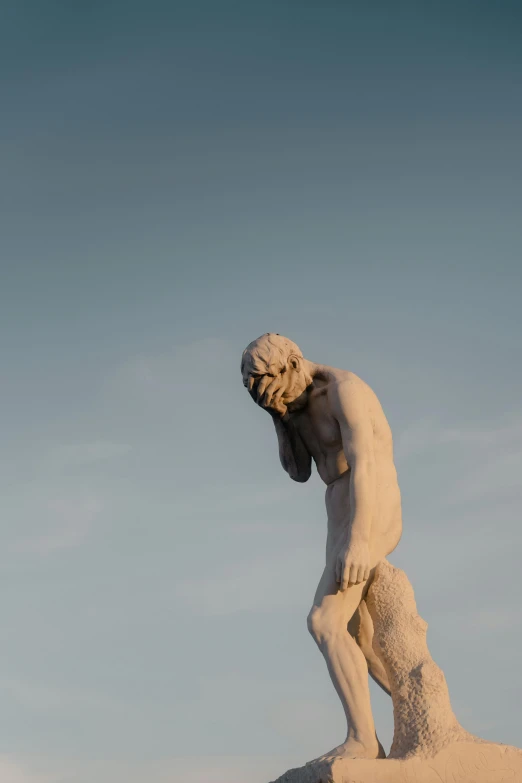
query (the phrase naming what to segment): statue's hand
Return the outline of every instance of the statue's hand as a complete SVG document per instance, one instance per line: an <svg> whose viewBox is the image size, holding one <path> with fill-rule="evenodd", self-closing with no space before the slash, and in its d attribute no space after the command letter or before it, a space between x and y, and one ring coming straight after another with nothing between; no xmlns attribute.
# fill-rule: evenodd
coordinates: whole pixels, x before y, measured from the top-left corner
<svg viewBox="0 0 522 783"><path fill-rule="evenodd" d="M282 400L282 396L286 388L285 383L284 374L280 374L274 377L266 375L261 378L257 387L256 400L259 406L266 409L269 413L284 416L287 411L287 407Z"/></svg>
<svg viewBox="0 0 522 783"><path fill-rule="evenodd" d="M336 564L336 580L340 586L340 590L343 591L347 589L349 585L355 585L366 581L370 575L370 553L368 544L360 541L350 541L347 547L341 550L338 556Z"/></svg>

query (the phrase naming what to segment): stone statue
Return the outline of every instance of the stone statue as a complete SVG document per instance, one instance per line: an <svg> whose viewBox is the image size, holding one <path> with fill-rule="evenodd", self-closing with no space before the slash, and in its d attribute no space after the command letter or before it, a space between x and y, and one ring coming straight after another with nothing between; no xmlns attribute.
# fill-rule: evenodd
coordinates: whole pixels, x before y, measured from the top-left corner
<svg viewBox="0 0 522 783"><path fill-rule="evenodd" d="M251 342L243 353L241 367L243 382L255 402L271 416L277 434L281 464L292 479L304 483L311 475L312 459L326 487L327 534L325 567L308 618L308 627L322 654L346 715L347 735L345 742L304 767L282 776L280 783L317 783L328 780L361 783L427 781L522 781L522 751L484 742L464 731L452 712L443 673L432 660L425 643L426 623L417 615L413 592L405 574L387 563L386 556L396 548L402 533L401 499L394 462L391 431L380 403L372 389L354 373L306 361L296 343L278 334L268 333ZM370 701L368 674L392 697L394 709L394 740L388 760L376 736ZM457 764L460 777L441 777L437 765L426 766L425 760L434 758L446 770ZM491 763L498 768L509 777L494 777Z"/></svg>
<svg viewBox="0 0 522 783"><path fill-rule="evenodd" d="M349 758L375 758L385 755L376 738L370 703L368 672L389 693L386 674L372 647L372 621L364 602L368 581L376 565L397 546L402 530L400 493L394 464L391 430L375 393L353 373L313 363L305 359L296 344L277 334L266 334L251 343L244 352L242 362L243 382L256 402L271 415L277 435L282 466L293 480L304 483L310 477L312 458L326 487L327 536L326 563L308 619L308 627L325 659L332 681L344 708L348 725L346 742L324 755Z"/></svg>

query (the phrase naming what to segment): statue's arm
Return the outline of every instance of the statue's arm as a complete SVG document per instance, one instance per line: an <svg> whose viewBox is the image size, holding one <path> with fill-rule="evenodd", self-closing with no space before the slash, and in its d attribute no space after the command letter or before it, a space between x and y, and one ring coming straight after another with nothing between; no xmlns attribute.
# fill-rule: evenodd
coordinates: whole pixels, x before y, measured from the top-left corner
<svg viewBox="0 0 522 783"><path fill-rule="evenodd" d="M340 427L344 454L351 470L350 477L350 544L360 543L369 545L376 495L376 473L374 451L374 433L365 392L357 382L345 381L337 385L333 392L332 407Z"/></svg>
<svg viewBox="0 0 522 783"><path fill-rule="evenodd" d="M311 472L311 457L302 440L299 434L288 419L288 416L282 417L277 413L272 416L278 440L280 461L283 468L293 480L302 483L306 482L310 478Z"/></svg>

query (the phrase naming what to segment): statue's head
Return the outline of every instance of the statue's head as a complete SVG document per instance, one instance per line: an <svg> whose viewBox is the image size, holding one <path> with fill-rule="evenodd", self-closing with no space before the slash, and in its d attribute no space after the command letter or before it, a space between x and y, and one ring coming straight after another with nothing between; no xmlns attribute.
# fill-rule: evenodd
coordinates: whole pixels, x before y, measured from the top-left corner
<svg viewBox="0 0 522 783"><path fill-rule="evenodd" d="M266 333L249 344L242 354L241 369L244 384L255 399L256 388L263 377L268 376L272 377L283 376L285 389L282 398L286 405L292 403L303 394L310 380L305 370L303 354L299 348L294 342L283 336L275 333Z"/></svg>

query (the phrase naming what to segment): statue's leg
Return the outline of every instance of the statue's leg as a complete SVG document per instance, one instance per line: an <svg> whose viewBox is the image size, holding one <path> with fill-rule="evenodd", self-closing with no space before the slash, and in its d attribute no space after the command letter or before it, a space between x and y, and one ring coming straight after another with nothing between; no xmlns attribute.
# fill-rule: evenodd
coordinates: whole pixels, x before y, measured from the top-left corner
<svg viewBox="0 0 522 783"><path fill-rule="evenodd" d="M373 649L373 635L374 631L373 622L366 604L365 600L363 600L349 622L348 627L349 632L356 641L364 654L368 668L369 673L372 678L388 695L392 695L387 675L384 666Z"/></svg>
<svg viewBox="0 0 522 783"><path fill-rule="evenodd" d="M330 556L317 589L313 607L308 617L308 627L325 659L334 686L341 700L346 716L348 728L346 741L321 758L339 757L350 758L376 758L384 755L376 736L370 702L367 664L363 652L347 630L347 625L360 605L365 588L365 584L354 585L341 592L335 579L335 563L337 552L333 551Z"/></svg>

